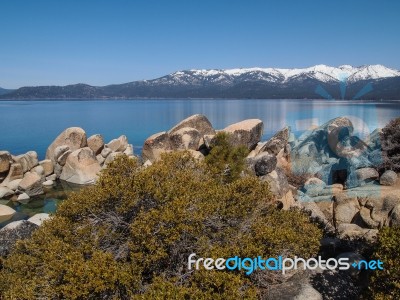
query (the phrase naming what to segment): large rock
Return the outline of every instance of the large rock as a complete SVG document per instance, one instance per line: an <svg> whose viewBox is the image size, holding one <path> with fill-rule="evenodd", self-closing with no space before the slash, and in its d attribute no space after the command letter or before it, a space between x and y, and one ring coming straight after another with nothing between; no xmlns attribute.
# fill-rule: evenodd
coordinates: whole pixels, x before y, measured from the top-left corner
<svg viewBox="0 0 400 300"><path fill-rule="evenodd" d="M263 134L263 126L264 126L262 121L258 119L248 119L228 126L222 130L230 135L231 143L234 145L241 145L245 146L250 150L256 147L257 143L260 142L261 138Z"/></svg>
<svg viewBox="0 0 400 300"><path fill-rule="evenodd" d="M54 181L52 180L47 180L45 181L41 184L45 187L50 187L54 185Z"/></svg>
<svg viewBox="0 0 400 300"><path fill-rule="evenodd" d="M54 167L53 162L49 159L45 160L43 160L39 162L40 166L42 166L44 170L44 175L47 176L51 175L54 171Z"/></svg>
<svg viewBox="0 0 400 300"><path fill-rule="evenodd" d="M314 149L316 150L314 154L318 155L321 151L329 156L337 154L337 145L353 131L353 126L350 120L344 117L341 117L331 120L319 127L302 135L298 140L293 150L296 153L300 153L300 149L301 149L306 145L313 145ZM313 154L308 156L314 156Z"/></svg>
<svg viewBox="0 0 400 300"><path fill-rule="evenodd" d="M109 155L108 155L104 162L104 164L105 166L112 162L113 161L119 156L124 155L123 153L119 152L113 152Z"/></svg>
<svg viewBox="0 0 400 300"><path fill-rule="evenodd" d="M129 157L132 156L134 156L134 149L132 144L128 144L127 148L126 149L123 153Z"/></svg>
<svg viewBox="0 0 400 300"><path fill-rule="evenodd" d="M30 198L28 194L24 193L20 194L17 198L17 201L19 202L23 202L22 203L29 200Z"/></svg>
<svg viewBox="0 0 400 300"><path fill-rule="evenodd" d="M267 174L272 172L276 168L277 164L277 157L268 153L261 153L254 158L255 163L254 165L254 169L257 176L262 176L267 175Z"/></svg>
<svg viewBox="0 0 400 300"><path fill-rule="evenodd" d="M39 227L31 222L25 221L17 221L18 223L12 225L5 229L0 230L0 256L4 257L8 255L18 240L22 240L28 238L32 235L33 231ZM12 222L11 224L16 222Z"/></svg>
<svg viewBox="0 0 400 300"><path fill-rule="evenodd" d="M171 144L169 136L167 132L160 132L149 137L144 143L144 145L142 151L142 156L144 161L148 160L151 162L157 161L161 158L161 154L164 153L168 152L172 150Z"/></svg>
<svg viewBox="0 0 400 300"><path fill-rule="evenodd" d="M42 186L43 180L41 176L34 172L27 172L19 184L18 189L19 191L24 192L31 197L34 196L38 195L43 194L43 190Z"/></svg>
<svg viewBox="0 0 400 300"><path fill-rule="evenodd" d="M0 204L0 223L4 222L12 218L13 216L16 212L15 210L8 206Z"/></svg>
<svg viewBox="0 0 400 300"><path fill-rule="evenodd" d="M89 147L87 147L80 149L76 150L69 155L65 165L59 178L68 182L82 185L94 183L101 169L101 167L96 158L93 152Z"/></svg>
<svg viewBox="0 0 400 300"><path fill-rule="evenodd" d="M52 143L48 148L46 154L46 159L51 159L55 164L56 160L54 157L55 149L60 146L65 145L69 147L69 150L74 151L81 148L85 147L87 144L86 133L82 128L76 127L71 127L63 131Z"/></svg>
<svg viewBox="0 0 400 300"><path fill-rule="evenodd" d="M399 204L400 204L400 195L397 193L390 193L392 194L385 195L383 198L383 200L381 200L382 204L381 208L384 213L388 214L393 208ZM380 208L379 205L378 208Z"/></svg>
<svg viewBox="0 0 400 300"><path fill-rule="evenodd" d="M315 177L312 177L307 180L304 185L304 189L308 195L312 196L316 196L319 195L326 186L326 183L320 179Z"/></svg>
<svg viewBox="0 0 400 300"><path fill-rule="evenodd" d="M119 138L111 140L111 141L103 147L111 149L114 152L124 152L126 149L128 145L128 141L126 136L125 135L121 135Z"/></svg>
<svg viewBox="0 0 400 300"><path fill-rule="evenodd" d="M45 177L45 173L44 168L40 165L39 165L35 167L30 171L34 172L40 176L44 178Z"/></svg>
<svg viewBox="0 0 400 300"><path fill-rule="evenodd" d="M60 145L55 148L52 161L57 162L61 156L65 155L63 154L69 151L69 153L71 153L70 148L68 145Z"/></svg>
<svg viewBox="0 0 400 300"><path fill-rule="evenodd" d="M0 199L7 198L11 197L10 196L14 195L14 191L13 190L9 188L4 186L0 186Z"/></svg>
<svg viewBox="0 0 400 300"><path fill-rule="evenodd" d="M334 196L334 218L335 226L338 226L339 224L346 223L352 223L353 220L356 215L359 211L360 210L360 206L358 201L356 197L348 197L346 194L342 193L344 194L339 194Z"/></svg>
<svg viewBox="0 0 400 300"><path fill-rule="evenodd" d="M72 152L72 151L68 149L68 150L62 153L57 159L57 163L58 165L63 167L65 164L68 158L68 157Z"/></svg>
<svg viewBox="0 0 400 300"><path fill-rule="evenodd" d="M29 217L28 222L30 222L37 225L37 226L41 226L43 222L44 221L51 218L50 217L49 214L45 213L40 213L36 214L30 218Z"/></svg>
<svg viewBox="0 0 400 300"><path fill-rule="evenodd" d="M188 127L183 127L177 130L176 130L169 134L172 148L175 150L198 150L201 137L202 137L200 133L197 129Z"/></svg>
<svg viewBox="0 0 400 300"><path fill-rule="evenodd" d="M12 181L11 181L7 183L6 187L7 187L12 190L14 191L18 189L19 183L20 183L22 179L17 179Z"/></svg>
<svg viewBox="0 0 400 300"><path fill-rule="evenodd" d="M35 167L39 164L38 157L37 153L34 151L30 151L25 154L17 156L14 158L15 162L20 164L24 173L31 170L31 169Z"/></svg>
<svg viewBox="0 0 400 300"><path fill-rule="evenodd" d="M87 144L88 146L94 153L96 155L100 154L104 146L104 141L103 136L99 134L97 134L90 136L87 140Z"/></svg>
<svg viewBox="0 0 400 300"><path fill-rule="evenodd" d="M260 177L261 180L264 181L268 182L270 189L270 190L277 198L281 198L285 196L289 190L289 184L287 180L287 178L282 169L276 168L275 170L271 172L267 175Z"/></svg>
<svg viewBox="0 0 400 300"><path fill-rule="evenodd" d="M400 204L396 205L390 215L390 220L389 225L392 226L400 226Z"/></svg>
<svg viewBox="0 0 400 300"><path fill-rule="evenodd" d="M168 134L172 135L173 134L179 130L183 128L187 128L187 127L196 129L200 134L201 136L208 135L215 135L215 131L212 126L210 122L205 116L200 114L196 114L189 117L185 119L179 123L169 130Z"/></svg>
<svg viewBox="0 0 400 300"><path fill-rule="evenodd" d="M372 218L372 213L370 209L366 207L361 207L360 211L359 212L360 220L361 218L363 227L365 227L373 229L377 229L377 228L381 227L381 222Z"/></svg>
<svg viewBox="0 0 400 300"><path fill-rule="evenodd" d="M390 170L386 171L385 171L380 178L380 184L383 185L387 186L391 186L395 184L398 178L396 173L394 171Z"/></svg>
<svg viewBox="0 0 400 300"><path fill-rule="evenodd" d="M276 155L283 149L285 148L288 143L290 132L290 131L289 127L285 127L274 135L274 136L265 143L264 143L262 147L260 148L259 153L263 152L267 152Z"/></svg>
<svg viewBox="0 0 400 300"><path fill-rule="evenodd" d="M9 171L12 159L10 153L6 151L0 151L0 173L7 172Z"/></svg>
<svg viewBox="0 0 400 300"><path fill-rule="evenodd" d="M337 226L337 231L340 239L353 240L364 239L369 242L373 242L376 241L379 230L377 229L369 229L363 228L355 224L342 223Z"/></svg>
<svg viewBox="0 0 400 300"><path fill-rule="evenodd" d="M300 202L301 208L302 206L304 210L309 213L311 218L316 220L320 223L324 225L325 229L329 232L334 232L334 227L332 223L332 220L328 218L327 217L326 215L316 203L312 201L308 201L310 202Z"/></svg>
<svg viewBox="0 0 400 300"><path fill-rule="evenodd" d="M322 295L318 292L306 278L302 278L303 275L294 274L289 280L286 279L283 283L273 284L265 291L262 299L275 300L321 300L323 299Z"/></svg>
<svg viewBox="0 0 400 300"><path fill-rule="evenodd" d="M379 173L373 168L363 168L355 171L360 185L363 185L367 183L371 182L375 180L379 177Z"/></svg>
<svg viewBox="0 0 400 300"><path fill-rule="evenodd" d="M109 148L104 148L101 152L100 154L104 159L108 157L107 156L111 154L112 152L113 151Z"/></svg>
<svg viewBox="0 0 400 300"><path fill-rule="evenodd" d="M15 229L24 224L25 220L21 220L17 221L14 221L7 224L7 225L0 229L0 234L1 236L1 232L8 231L6 230L11 230Z"/></svg>

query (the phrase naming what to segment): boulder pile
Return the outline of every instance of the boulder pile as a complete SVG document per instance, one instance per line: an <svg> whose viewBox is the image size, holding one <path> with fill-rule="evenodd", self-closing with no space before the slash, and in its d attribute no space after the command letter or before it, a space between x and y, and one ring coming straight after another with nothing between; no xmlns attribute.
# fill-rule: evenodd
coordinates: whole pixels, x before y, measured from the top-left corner
<svg viewBox="0 0 400 300"><path fill-rule="evenodd" d="M0 199L11 199L17 201L26 201L35 196L43 194L47 188L51 188L58 179L74 184L83 185L94 183L101 169L105 167L119 155L126 155L129 157L134 157L133 148L124 135L112 140L108 143L104 143L103 138L99 133L87 138L86 133L82 128L76 127L71 127L63 131L51 144L47 150L45 160L39 161L37 153L33 150L21 155L15 156L6 151L0 151Z"/></svg>
<svg viewBox="0 0 400 300"><path fill-rule="evenodd" d="M297 202L321 220L329 227L334 229L343 238L357 238L366 237L371 240L375 238L379 227L397 225L397 210L400 210L400 195L395 186L398 180L397 174L390 170L382 170L382 153L380 135L380 129L376 130L363 140L353 134L354 130L352 122L347 118L341 117L332 120L323 125L305 133L296 140L291 141L290 166L292 173L305 175L309 178L295 196Z"/></svg>
<svg viewBox="0 0 400 300"><path fill-rule="evenodd" d="M230 143L235 146L246 146L250 153L247 159L247 164L250 170L257 175L260 179L268 182L272 192L276 195L276 199L283 208L287 209L294 204L293 189L289 184L284 169L288 164L288 157L290 153L289 139L290 135L290 130L288 127L283 129L276 134L269 140L265 142L260 142L263 135L264 126L262 121L258 119L250 119L241 121L230 125L220 130L214 129L210 121L203 115L198 114L186 118L168 131L157 133L149 137L145 142L143 148L142 156L145 165L149 165L161 158L161 154L166 152L187 150L191 152L194 157L200 159L207 155L213 145L214 138L217 133L222 132L228 133Z"/></svg>
<svg viewBox="0 0 400 300"><path fill-rule="evenodd" d="M143 145L142 158L146 165L150 164L160 159L162 153L173 151L188 150L197 158L202 158L212 146L213 140L217 132L228 132L232 143L236 145L244 145L250 150L254 149L258 142L260 141L263 134L263 122L258 119L251 119L242 121L231 125L221 130L215 130L210 122L204 115L196 114L185 119L176 125L168 131L157 133L147 138Z"/></svg>

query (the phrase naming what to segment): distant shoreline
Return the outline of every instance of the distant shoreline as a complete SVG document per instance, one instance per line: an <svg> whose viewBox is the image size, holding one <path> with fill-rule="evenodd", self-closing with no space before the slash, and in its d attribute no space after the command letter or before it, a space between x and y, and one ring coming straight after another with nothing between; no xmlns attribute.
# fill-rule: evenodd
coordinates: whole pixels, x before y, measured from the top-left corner
<svg viewBox="0 0 400 300"><path fill-rule="evenodd" d="M261 98L180 98L176 97L170 98L153 98L140 97L136 98L16 98L0 99L0 102L21 101L78 101L108 101L125 100L130 101L153 100L209 100L211 101L216 100L258 100L269 101L278 100L289 101L293 100L316 101L324 101L347 102L383 102L400 102L400 99L386 99L382 100L360 99L333 99L315 98L311 99L297 98L267 98L269 99Z"/></svg>

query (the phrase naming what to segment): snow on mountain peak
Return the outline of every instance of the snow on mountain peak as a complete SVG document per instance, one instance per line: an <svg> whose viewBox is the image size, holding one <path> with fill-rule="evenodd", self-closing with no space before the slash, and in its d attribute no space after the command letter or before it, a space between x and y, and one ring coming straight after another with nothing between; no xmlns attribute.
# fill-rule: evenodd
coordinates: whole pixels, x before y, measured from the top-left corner
<svg viewBox="0 0 400 300"><path fill-rule="evenodd" d="M264 68L256 67L252 68L216 69L195 69L184 71L178 71L170 75L169 79L164 80L171 80L176 83L186 83L188 84L205 80L213 82L218 82L222 84L228 84L237 78L248 80L261 80L280 83L299 78L313 78L322 82L343 81L356 82L354 81L376 79L400 76L400 71L386 67L382 65L371 65L356 67L349 65L342 65L338 67L333 67L321 64L306 68L295 68L291 69L277 68Z"/></svg>

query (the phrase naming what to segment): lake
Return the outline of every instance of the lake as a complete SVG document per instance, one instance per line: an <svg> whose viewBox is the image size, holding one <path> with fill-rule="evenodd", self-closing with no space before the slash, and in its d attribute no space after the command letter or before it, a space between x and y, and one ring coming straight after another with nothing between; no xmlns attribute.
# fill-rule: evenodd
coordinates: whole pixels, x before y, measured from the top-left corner
<svg viewBox="0 0 400 300"><path fill-rule="evenodd" d="M135 154L140 154L141 148L146 138L154 133L167 130L184 118L199 113L207 116L215 128L220 129L232 123L249 118L258 118L264 121L264 140L288 124L297 135L314 125L320 125L333 118L341 116L349 116L355 124L360 135L364 136L371 132L378 127L382 127L390 120L400 115L400 102L379 102L314 100L252 100L248 99L238 100L197 100L169 99L145 100L62 100L0 101L0 150L7 150L14 154L21 154L33 149L38 152L40 159L44 158L47 147L65 128L75 126L81 127L86 131L88 136L97 133L102 134L107 141L124 134L135 147Z"/></svg>
<svg viewBox="0 0 400 300"><path fill-rule="evenodd" d="M84 128L89 136L96 133L102 134L107 141L124 134L134 146L136 154L140 154L145 139L154 133L167 130L186 117L199 113L207 116L215 128L220 129L235 122L250 118L258 118L264 121L264 141L285 126L289 125L297 136L312 126L321 125L334 117L347 116L355 123L355 133L363 138L367 138L369 133L378 127L383 127L389 120L400 116L400 102L379 102L308 100L170 100L94 100L80 101L76 100L16 101L0 101L0 150L7 150L14 154L21 154L31 150L37 151L41 160L44 158L47 147L66 127L77 126ZM37 197L26 203L21 203L0 199L0 204L6 204L18 211L10 221L0 223L0 228L10 222L27 218L37 213L43 212L50 213L55 211L58 204L77 188L64 183L59 184L44 195Z"/></svg>

